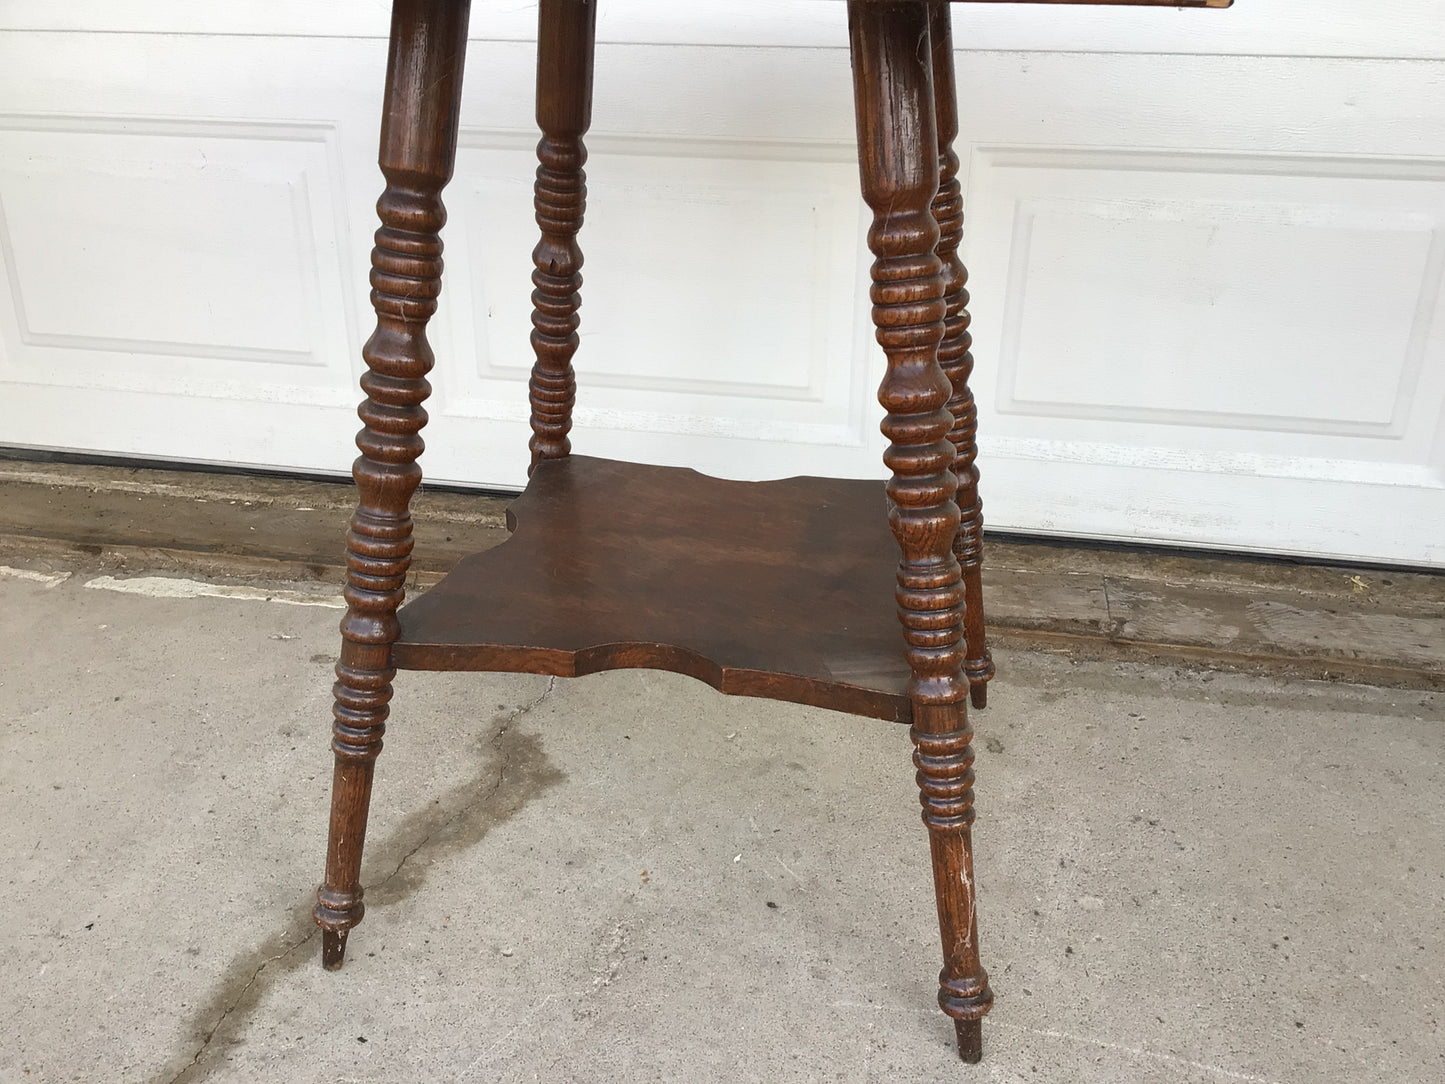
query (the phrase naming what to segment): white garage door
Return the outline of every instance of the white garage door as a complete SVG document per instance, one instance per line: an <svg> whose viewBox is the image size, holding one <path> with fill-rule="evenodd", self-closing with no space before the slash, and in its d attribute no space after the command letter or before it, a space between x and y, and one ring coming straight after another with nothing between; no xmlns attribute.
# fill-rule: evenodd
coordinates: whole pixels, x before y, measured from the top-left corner
<svg viewBox="0 0 1445 1084"><path fill-rule="evenodd" d="M1014 530L1445 566L1445 21L1437 0L1240 0L1229 12L970 4L955 7L966 195L988 524ZM351 461L360 344L370 327L364 283L380 177L374 162L388 13L379 0L201 6L180 0L7 0L0 8L0 443L337 472ZM875 389L882 365L868 323L843 4L829 0L602 0L599 37L575 448L588 453L692 465L729 477L880 474ZM510 488L524 481L531 223L533 4L475 3L457 178L449 190L448 279L432 337L439 358L424 467L434 479Z"/></svg>

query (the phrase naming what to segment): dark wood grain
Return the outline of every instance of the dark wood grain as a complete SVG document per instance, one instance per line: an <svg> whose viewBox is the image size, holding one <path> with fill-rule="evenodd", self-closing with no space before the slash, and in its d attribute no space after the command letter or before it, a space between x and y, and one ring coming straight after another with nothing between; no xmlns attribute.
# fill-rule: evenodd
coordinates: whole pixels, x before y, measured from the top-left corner
<svg viewBox="0 0 1445 1084"><path fill-rule="evenodd" d="M1033 4L1065 4L1079 6L1136 6L1190 8L1212 8L1221 9L1231 7L1235 0L939 0L939 2L964 3ZM860 3L895 3L899 0L853 0Z"/></svg>
<svg viewBox="0 0 1445 1084"><path fill-rule="evenodd" d="M413 543L409 502L421 479L418 458L433 356L424 329L437 306L442 270L440 231L447 217L440 195L453 170L468 19L468 0L395 0L378 163L387 183L377 207L381 222L372 256L371 297L378 325L362 351L369 370L361 382L367 397L358 410L364 426L356 440L361 453L352 470L360 498L347 539L347 612L341 624L342 650L336 669L333 739L335 762L326 872L314 916L323 929L323 966L341 967L348 933L365 913L359 877L375 761L381 750L392 693L390 647L401 631L395 614L402 601Z"/></svg>
<svg viewBox="0 0 1445 1084"><path fill-rule="evenodd" d="M987 683L994 674L994 664L987 648L982 585L983 522L977 462L977 407L968 382L974 366L968 309L967 272L957 252L963 236L964 210L958 174L960 162L952 147L959 130L950 7L945 0L930 0L930 29L940 182L932 207L941 234L936 251L942 263L945 283L945 332L938 351L939 362L950 381L952 391L947 405L953 419L949 437L955 448L954 472L958 482L957 502L960 508L960 524L953 547L964 577L966 650L965 673L969 680L973 707L986 707Z"/></svg>
<svg viewBox="0 0 1445 1084"><path fill-rule="evenodd" d="M974 817L972 732L967 717L968 680L964 674L962 571L953 550L960 523L950 435L955 419L946 407L954 389L937 360L947 310L943 264L938 255L939 229L932 212L940 177L930 41L931 4L921 2L880 5L852 2L848 6L863 198L875 214L867 240L875 258L872 269L873 320L888 364L878 397L886 413L881 429L888 438L890 521L900 552L896 592L910 676L917 781L930 841L944 965L939 978L939 1005L954 1020L960 1058L976 1063L982 1055L981 1019L991 1007L992 995L979 958L970 827Z"/></svg>
<svg viewBox="0 0 1445 1084"><path fill-rule="evenodd" d="M583 138L590 124L596 11L596 0L542 0L539 10L536 116L542 135L537 147L538 166L535 184L535 215L542 235L533 253L532 343L535 359L529 384L532 436L529 444L533 469L540 460L567 456L576 388L572 359L577 349L583 257L576 237L583 221L586 199L586 150Z"/></svg>
<svg viewBox="0 0 1445 1084"><path fill-rule="evenodd" d="M575 455L541 463L510 511L514 535L492 550L464 559L443 581L402 609L393 663L407 669L518 671L573 676L610 669L647 667L689 674L727 693L769 697L901 722L910 722L909 670L902 656L891 586L898 550L887 525L887 500L882 482L808 478L752 483L714 479L686 469L630 464Z"/></svg>
<svg viewBox="0 0 1445 1084"><path fill-rule="evenodd" d="M1067 4L1085 6L1135 6L1220 9L1232 6L1234 0L951 0L955 3L1004 3L1027 4Z"/></svg>

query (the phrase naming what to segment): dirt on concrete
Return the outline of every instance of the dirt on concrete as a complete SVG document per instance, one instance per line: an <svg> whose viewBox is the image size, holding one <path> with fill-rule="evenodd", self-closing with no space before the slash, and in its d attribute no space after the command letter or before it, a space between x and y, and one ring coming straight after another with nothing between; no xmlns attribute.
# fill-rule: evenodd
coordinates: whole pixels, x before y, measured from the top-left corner
<svg viewBox="0 0 1445 1084"><path fill-rule="evenodd" d="M985 547L985 597L992 642L1095 659L1147 661L1425 689L1445 689L1445 573L1330 566L1222 555L1174 553L1025 541L990 536ZM82 561L99 570L148 569L244 580L311 580L339 585L344 576L344 525L356 497L349 483L135 468L0 460L0 561L40 564ZM506 496L422 490L412 504L416 535L412 588L423 591L468 554L504 542Z"/></svg>

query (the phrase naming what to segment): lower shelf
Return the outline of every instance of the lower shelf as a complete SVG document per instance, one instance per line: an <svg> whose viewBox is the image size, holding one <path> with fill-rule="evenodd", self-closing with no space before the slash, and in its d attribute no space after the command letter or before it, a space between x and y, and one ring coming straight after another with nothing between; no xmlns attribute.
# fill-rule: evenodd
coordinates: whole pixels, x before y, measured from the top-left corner
<svg viewBox="0 0 1445 1084"><path fill-rule="evenodd" d="M574 676L620 668L653 668L688 674L730 694L768 697L905 723L912 721L902 637L894 596L898 549L889 527L883 482L804 477L756 483L719 480L688 470L573 456L541 463L507 514L513 535L498 547L463 559L441 582L400 610L401 638L393 647L393 664L401 669L521 672Z"/></svg>

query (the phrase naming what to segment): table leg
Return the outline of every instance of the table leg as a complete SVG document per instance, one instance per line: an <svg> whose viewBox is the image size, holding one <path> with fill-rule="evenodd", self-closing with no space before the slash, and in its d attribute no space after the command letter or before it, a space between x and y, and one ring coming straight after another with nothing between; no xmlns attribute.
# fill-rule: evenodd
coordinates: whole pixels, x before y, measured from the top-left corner
<svg viewBox="0 0 1445 1084"><path fill-rule="evenodd" d="M949 437L955 448L954 472L958 480L957 502L961 510L961 524L953 548L962 568L965 587L966 674L969 678L973 707L986 707L988 682L994 673L994 665L987 649L981 578L983 517L977 464L977 408L968 383L974 364L968 305L967 272L957 253L963 234L963 203L958 176L960 162L952 146L959 129L949 0L930 0L930 25L940 182L932 208L941 232L937 252L943 263L945 282L945 334L939 349L939 362L949 377L953 392L947 406L954 419Z"/></svg>
<svg viewBox="0 0 1445 1084"><path fill-rule="evenodd" d="M442 270L440 230L447 216L439 194L453 171L469 8L468 0L394 0L379 160L387 184L377 206L381 222L372 256L372 299L378 326L362 351L369 370L361 379L366 396L358 411L364 425L356 440L361 453L352 470L360 495L348 537L347 613L341 624L343 640L334 693L334 777L325 882L318 890L315 918L323 930L323 965L330 970L342 966L348 933L364 916L360 871L375 761L380 752L392 694L390 650L399 635L398 617L413 544L409 502L422 477L416 461L424 446L420 434L427 417L422 405L431 390L425 377L434 360L424 329L437 306Z"/></svg>
<svg viewBox="0 0 1445 1084"><path fill-rule="evenodd" d="M970 828L973 818L973 757L967 711L969 684L964 672L962 571L952 549L959 526L948 404L953 388L937 361L947 310L943 264L936 252L940 233L931 208L939 186L928 2L866 3L852 1L849 13L863 197L875 213L868 240L873 254L873 318L888 364L878 397L887 412L882 428L890 443L884 457L889 469L890 522L901 549L897 595L909 666L917 777L931 848L944 965L940 977L939 1005L955 1022L960 1057L973 1062L981 1057L981 1020L993 1001L979 958Z"/></svg>
<svg viewBox="0 0 1445 1084"><path fill-rule="evenodd" d="M537 119L542 135L537 147L538 165L535 186L535 213L542 237L534 250L532 344L536 356L529 384L533 436L529 442L532 469L540 460L565 457L570 451L570 432L576 387L572 360L578 345L582 253L576 239L583 220L586 199L584 135L590 125L596 10L596 0L542 0L539 11Z"/></svg>

